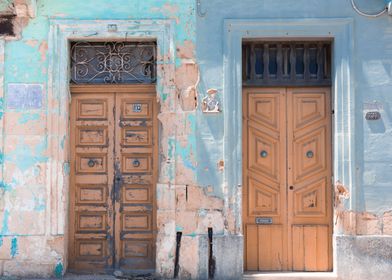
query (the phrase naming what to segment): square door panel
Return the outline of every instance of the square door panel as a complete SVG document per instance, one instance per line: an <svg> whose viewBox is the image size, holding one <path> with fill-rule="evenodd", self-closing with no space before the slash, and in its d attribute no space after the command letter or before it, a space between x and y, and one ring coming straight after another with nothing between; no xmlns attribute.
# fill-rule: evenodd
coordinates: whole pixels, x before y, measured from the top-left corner
<svg viewBox="0 0 392 280"><path fill-rule="evenodd" d="M125 240L123 241L122 252L122 257L125 258L151 258L152 252L152 240Z"/></svg>
<svg viewBox="0 0 392 280"><path fill-rule="evenodd" d="M77 100L77 120L106 120L108 115L108 100L106 99L102 99L94 98L92 99L81 99Z"/></svg>
<svg viewBox="0 0 392 280"><path fill-rule="evenodd" d="M89 204L105 204L107 201L107 185L85 185L77 184L76 187L76 204L80 205Z"/></svg>
<svg viewBox="0 0 392 280"><path fill-rule="evenodd" d="M108 142L108 132L107 127L98 127L82 126L78 126L77 128L76 139L77 146L107 146Z"/></svg>
<svg viewBox="0 0 392 280"><path fill-rule="evenodd" d="M107 240L103 239L76 239L75 246L75 248L76 258L80 260L90 260L94 259L97 260L101 260L105 257L106 253L106 246Z"/></svg>
<svg viewBox="0 0 392 280"><path fill-rule="evenodd" d="M76 164L77 172L78 174L101 173L106 173L107 171L107 158L106 154L77 154L76 157Z"/></svg>
<svg viewBox="0 0 392 280"><path fill-rule="evenodd" d="M77 212L76 218L77 224L77 232L89 232L106 231L107 220L107 216L106 212Z"/></svg>
<svg viewBox="0 0 392 280"><path fill-rule="evenodd" d="M152 203L151 198L152 195L150 191L151 187L150 185L144 185L146 186L140 185L125 185L122 190L122 203L127 204L131 204L135 203L137 204L148 203Z"/></svg>
<svg viewBox="0 0 392 280"><path fill-rule="evenodd" d="M147 119L152 117L152 100L140 99L141 100L131 99L122 99L121 102L121 119Z"/></svg>
<svg viewBox="0 0 392 280"><path fill-rule="evenodd" d="M122 172L125 173L147 173L151 172L152 164L152 160L151 155L141 154L123 154L122 157Z"/></svg>
<svg viewBox="0 0 392 280"><path fill-rule="evenodd" d="M151 213L145 212L126 212L122 214L122 230L126 232L139 231L148 231L152 230L152 226Z"/></svg>
<svg viewBox="0 0 392 280"><path fill-rule="evenodd" d="M122 139L121 144L124 146L147 146L152 144L152 137L151 128L147 127L126 127L122 129Z"/></svg>

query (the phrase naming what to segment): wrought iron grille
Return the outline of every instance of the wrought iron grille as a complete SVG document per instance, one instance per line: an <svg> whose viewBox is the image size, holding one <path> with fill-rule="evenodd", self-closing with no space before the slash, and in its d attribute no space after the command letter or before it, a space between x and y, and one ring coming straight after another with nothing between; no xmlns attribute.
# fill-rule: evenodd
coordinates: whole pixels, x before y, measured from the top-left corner
<svg viewBox="0 0 392 280"><path fill-rule="evenodd" d="M243 84L246 86L320 86L324 85L327 86L331 85L331 42L243 42Z"/></svg>
<svg viewBox="0 0 392 280"><path fill-rule="evenodd" d="M71 83L82 84L124 84L147 83L154 83L156 79L156 44L152 42L134 43L136 42L75 42L71 44Z"/></svg>

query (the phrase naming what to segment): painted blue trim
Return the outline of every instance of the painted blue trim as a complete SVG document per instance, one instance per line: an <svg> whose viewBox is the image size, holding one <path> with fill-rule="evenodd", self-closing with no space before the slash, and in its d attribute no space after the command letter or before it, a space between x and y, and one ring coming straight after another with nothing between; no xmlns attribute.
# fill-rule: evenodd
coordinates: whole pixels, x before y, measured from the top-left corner
<svg viewBox="0 0 392 280"><path fill-rule="evenodd" d="M228 186L242 186L242 102L241 41L246 38L280 39L285 38L309 38L313 39L322 38L329 38L334 41L333 46L333 85L332 89L335 114L333 124L334 128L334 150L333 155L334 161L334 181L338 180L350 188L350 193L355 194L356 181L355 162L355 114L354 110L355 104L355 93L353 72L349 69L354 69L353 51L354 47L353 30L353 20L349 18L317 18L313 19L284 19L248 20L228 19L224 21L224 110L225 130L224 151L226 167L225 172L225 181ZM353 194L347 207L355 210L356 198ZM237 207L241 208L242 195L239 191L238 200ZM236 221L238 228L242 225L241 217ZM243 209L236 209L241 214Z"/></svg>

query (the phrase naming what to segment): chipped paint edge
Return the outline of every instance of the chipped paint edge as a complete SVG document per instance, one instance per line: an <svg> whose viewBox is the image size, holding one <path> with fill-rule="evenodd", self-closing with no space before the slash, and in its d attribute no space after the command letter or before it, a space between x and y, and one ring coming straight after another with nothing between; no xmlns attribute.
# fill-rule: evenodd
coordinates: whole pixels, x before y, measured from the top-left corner
<svg viewBox="0 0 392 280"><path fill-rule="evenodd" d="M0 39L0 134L1 132L0 139L0 156L3 160L4 156L4 140L5 136L4 125L4 111L5 83L5 40L1 38ZM4 178L4 166L3 161L0 161L0 182L3 182ZM4 194L0 193L0 199L3 199L3 195ZM1 211L4 209L0 209Z"/></svg>

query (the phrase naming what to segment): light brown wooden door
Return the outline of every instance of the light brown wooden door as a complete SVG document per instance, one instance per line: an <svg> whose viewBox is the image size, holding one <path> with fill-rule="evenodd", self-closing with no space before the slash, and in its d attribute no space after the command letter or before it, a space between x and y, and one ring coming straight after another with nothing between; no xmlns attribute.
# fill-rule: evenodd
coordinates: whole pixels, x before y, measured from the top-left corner
<svg viewBox="0 0 392 280"><path fill-rule="evenodd" d="M331 148L331 127L330 90L326 88L244 88L243 93L243 216L245 239L245 269L260 271L328 271L332 269L332 219Z"/></svg>
<svg viewBox="0 0 392 280"><path fill-rule="evenodd" d="M125 271L145 270L153 270L155 266L155 234L156 230L155 199L155 188L157 173L156 163L157 151L157 106L154 86L96 86L71 86L72 98L70 119L71 141L70 225L69 234L69 268L73 270L94 272L121 269Z"/></svg>

